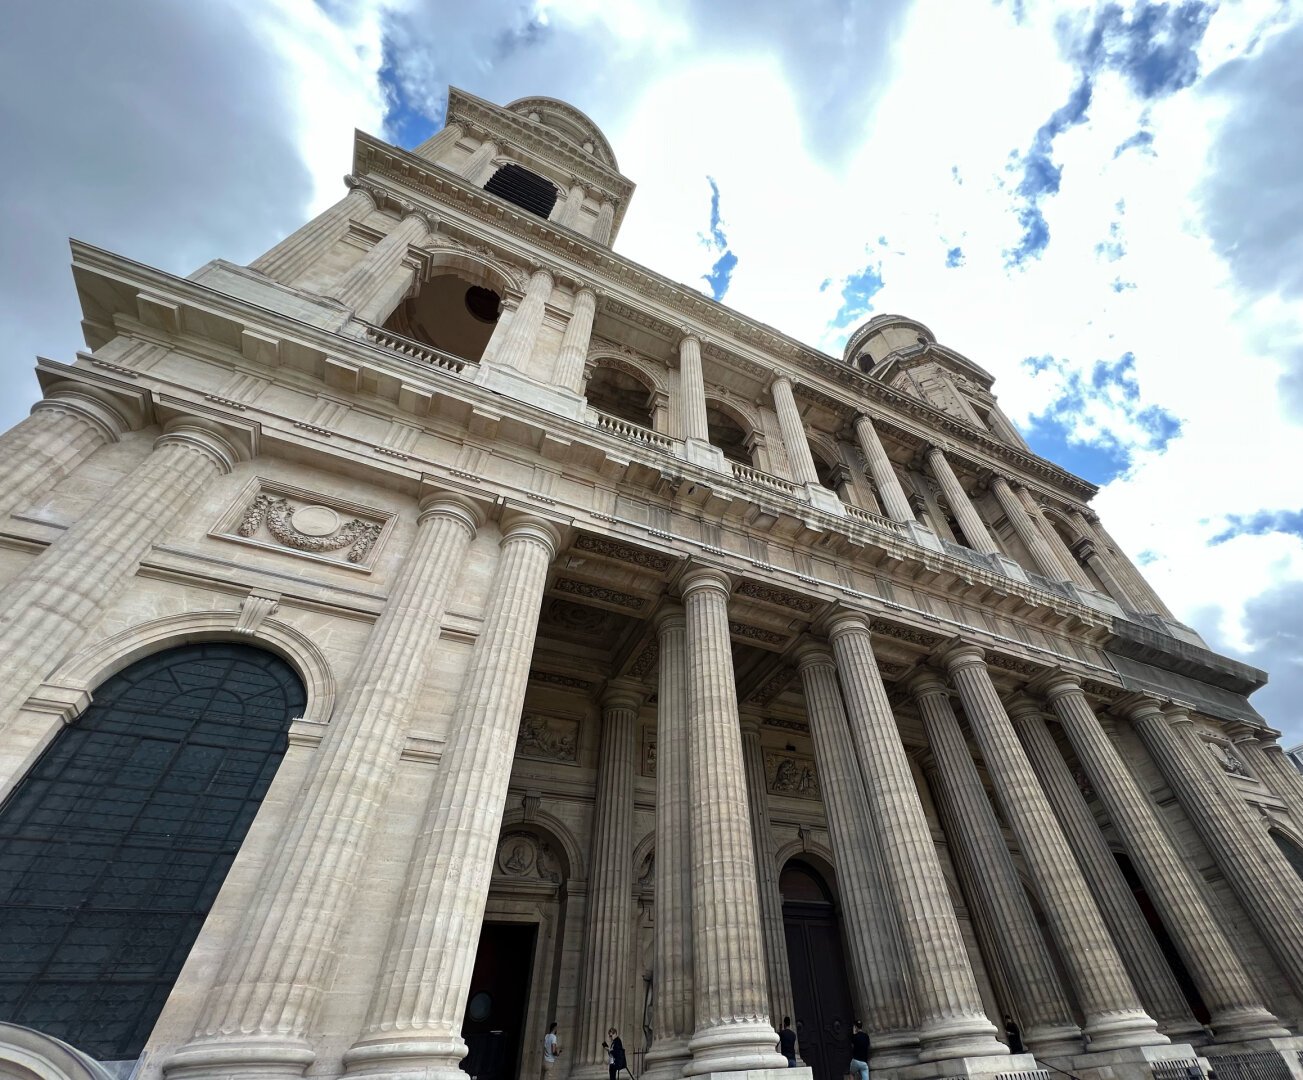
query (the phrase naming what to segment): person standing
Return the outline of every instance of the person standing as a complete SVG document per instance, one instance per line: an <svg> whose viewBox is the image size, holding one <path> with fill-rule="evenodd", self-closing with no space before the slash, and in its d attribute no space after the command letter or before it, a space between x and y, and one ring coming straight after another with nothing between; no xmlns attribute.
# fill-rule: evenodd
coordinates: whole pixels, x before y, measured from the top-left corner
<svg viewBox="0 0 1303 1080"><path fill-rule="evenodd" d="M790 1027L791 1022L790 1017L784 1016L782 1027L778 1033L779 1037L779 1051L787 1060L789 1067L797 1067L796 1042L796 1034Z"/></svg>
<svg viewBox="0 0 1303 1080"><path fill-rule="evenodd" d="M625 1050L615 1028L609 1028L608 1033L609 1042L604 1042L603 1047L608 1051L608 1058L609 1080L616 1080L620 1071L627 1071L627 1062Z"/></svg>
<svg viewBox="0 0 1303 1080"><path fill-rule="evenodd" d="M849 1065L851 1073L860 1080L869 1080L869 1069L870 1041L868 1035L864 1031L862 1022L857 1020L854 1025L854 1031L851 1037L851 1059Z"/></svg>
<svg viewBox="0 0 1303 1080"><path fill-rule="evenodd" d="M1014 1021L1011 1015L1005 1014L1005 1028L1010 1054L1021 1054L1026 1053L1019 1025Z"/></svg>
<svg viewBox="0 0 1303 1080"><path fill-rule="evenodd" d="M542 1080L547 1080L548 1074L555 1064L558 1057L561 1053L561 1049L556 1031L558 1022L552 1021L549 1026L543 1041L542 1068Z"/></svg>

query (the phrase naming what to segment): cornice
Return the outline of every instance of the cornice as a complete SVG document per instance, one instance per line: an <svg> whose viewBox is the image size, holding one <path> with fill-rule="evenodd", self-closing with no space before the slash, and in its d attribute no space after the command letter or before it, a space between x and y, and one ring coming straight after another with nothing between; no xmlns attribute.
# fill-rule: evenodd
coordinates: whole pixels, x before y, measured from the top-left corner
<svg viewBox="0 0 1303 1080"><path fill-rule="evenodd" d="M774 357L793 365L789 376L802 383L807 394L815 390L808 376L813 373L843 389L857 399L875 402L971 446L974 451L1034 476L1061 492L1086 503L1099 488L1046 460L1005 443L940 410L853 369L827 355L623 257L579 235L488 195L449 171L358 130L353 171L385 177L425 195L448 201L473 219L514 232L552 254L578 263L583 274L605 279L599 286L609 293L605 304L620 303L632 306L634 296L655 300L671 311L667 318L655 316L666 328L680 327L685 319L703 324L710 345L763 372L775 373ZM719 340L718 334L727 335L759 351L763 358L753 358ZM847 413L863 409L858 400L835 399ZM622 285L632 296L611 295L611 284ZM492 236L481 236L478 240L492 242Z"/></svg>

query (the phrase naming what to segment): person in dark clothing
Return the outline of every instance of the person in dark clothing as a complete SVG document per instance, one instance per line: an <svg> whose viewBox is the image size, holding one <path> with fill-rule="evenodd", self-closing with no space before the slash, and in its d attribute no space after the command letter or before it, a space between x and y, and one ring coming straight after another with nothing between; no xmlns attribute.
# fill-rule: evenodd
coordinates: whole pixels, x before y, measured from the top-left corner
<svg viewBox="0 0 1303 1080"><path fill-rule="evenodd" d="M1010 1015L1005 1014L1005 1028L1010 1054L1022 1054L1027 1052L1023 1042L1020 1028Z"/></svg>
<svg viewBox="0 0 1303 1080"><path fill-rule="evenodd" d="M854 1027L854 1031L851 1037L851 1051L850 1072L860 1080L869 1080L869 1069L870 1041L868 1035L864 1032L862 1021L856 1020Z"/></svg>
<svg viewBox="0 0 1303 1080"><path fill-rule="evenodd" d="M790 1027L791 1022L790 1017L784 1017L782 1029L778 1032L779 1038L779 1051L787 1060L789 1067L796 1067L797 1063L796 1048L796 1034Z"/></svg>
<svg viewBox="0 0 1303 1080"><path fill-rule="evenodd" d="M603 1042L603 1048L607 1050L609 1075L610 1080L616 1080L620 1071L627 1071L627 1060L625 1050L616 1030L612 1027L608 1032L608 1042Z"/></svg>

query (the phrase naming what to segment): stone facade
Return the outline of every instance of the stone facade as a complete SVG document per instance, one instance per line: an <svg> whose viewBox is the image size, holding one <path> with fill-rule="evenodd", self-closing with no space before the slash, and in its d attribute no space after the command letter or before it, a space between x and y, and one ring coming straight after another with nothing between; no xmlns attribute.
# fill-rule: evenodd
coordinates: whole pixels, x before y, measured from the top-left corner
<svg viewBox="0 0 1303 1080"><path fill-rule="evenodd" d="M992 395L990 375L911 318L875 316L831 358L612 252L633 188L597 127L569 105L538 97L499 107L452 90L445 129L411 152L359 133L345 197L246 268L218 260L181 279L74 241L87 350L70 362L38 361L43 400L0 441L0 796L29 791L34 768L136 661L200 642L239 642L282 657L301 681L307 705L288 724L287 749L192 946L131 1053L138 1080L367 1075L455 1078L469 1049L483 1079L536 1072L546 1025L557 1020L564 1049L552 1080L603 1076L609 1026L652 1079L782 1068L773 1028L793 1015L807 1068L821 1079L843 1075L851 1020L864 1018L876 1066L904 1079L1038 1073L1038 1059L1086 1078L1186 1076L1188 1070L1303 1078L1303 782L1247 699L1266 675L1214 653L1173 617L1089 508L1092 486L1031 453ZM102 1067L54 1039L0 1022L0 1074L101 1076ZM22 990L19 960L0 943L0 978ZM1009 1054L1005 1017L1016 1018L1030 1052Z"/></svg>

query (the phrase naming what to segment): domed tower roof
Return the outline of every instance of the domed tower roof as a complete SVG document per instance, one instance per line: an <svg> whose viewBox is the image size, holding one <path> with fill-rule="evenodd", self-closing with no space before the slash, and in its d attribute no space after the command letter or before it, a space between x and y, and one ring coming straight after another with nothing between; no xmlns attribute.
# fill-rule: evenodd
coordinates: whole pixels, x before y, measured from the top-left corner
<svg viewBox="0 0 1303 1080"><path fill-rule="evenodd" d="M549 97L528 97L519 99L505 106L506 110L540 124L570 142L574 147L592 155L603 164L618 171L618 164L610 144L596 124L583 112L565 102Z"/></svg>
<svg viewBox="0 0 1303 1080"><path fill-rule="evenodd" d="M894 314L881 314L875 316L855 330L848 339L843 352L843 362L866 372L889 354L911 348L936 343L936 337L926 325L902 315Z"/></svg>

